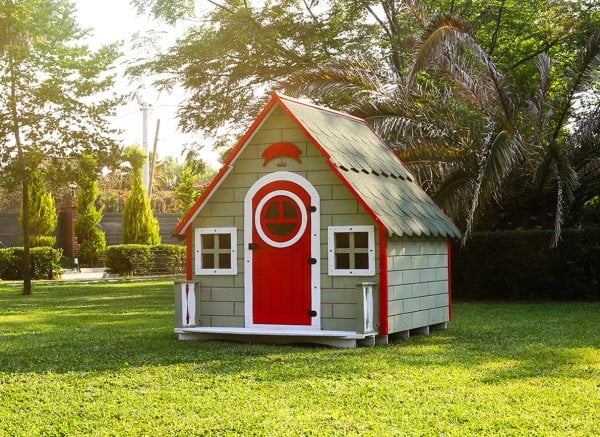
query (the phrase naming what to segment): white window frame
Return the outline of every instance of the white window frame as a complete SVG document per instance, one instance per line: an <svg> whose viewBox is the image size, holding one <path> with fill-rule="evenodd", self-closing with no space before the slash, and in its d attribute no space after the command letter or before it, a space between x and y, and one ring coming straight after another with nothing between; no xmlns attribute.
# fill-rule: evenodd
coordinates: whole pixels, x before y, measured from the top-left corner
<svg viewBox="0 0 600 437"><path fill-rule="evenodd" d="M328 274L331 276L371 276L375 275L375 249L374 226L366 225L361 225L357 226L332 226L328 227ZM368 258L368 269L335 269L335 233L354 233L358 232L367 232L368 236L368 246L367 250Z"/></svg>
<svg viewBox="0 0 600 437"><path fill-rule="evenodd" d="M195 275L233 275L237 274L237 228L233 227L222 227L218 228L195 228ZM204 268L202 265L202 235L206 234L229 234L231 243L230 254L231 259L230 264L231 268Z"/></svg>

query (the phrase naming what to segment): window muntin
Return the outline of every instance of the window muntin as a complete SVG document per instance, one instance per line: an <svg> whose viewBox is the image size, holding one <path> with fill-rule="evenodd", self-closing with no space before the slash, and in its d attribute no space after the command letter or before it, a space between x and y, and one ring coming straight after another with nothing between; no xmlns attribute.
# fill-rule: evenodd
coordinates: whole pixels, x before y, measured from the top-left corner
<svg viewBox="0 0 600 437"><path fill-rule="evenodd" d="M333 226L328 228L328 274L334 276L371 276L375 274L375 255L374 232L373 226Z"/></svg>
<svg viewBox="0 0 600 437"><path fill-rule="evenodd" d="M308 222L307 211L301 199L295 194L286 190L275 190L264 196L257 205L254 218L255 222L255 228L261 239L271 247L282 248L291 246L297 242L304 235Z"/></svg>
<svg viewBox="0 0 600 437"><path fill-rule="evenodd" d="M236 228L196 228L195 267L195 273L199 275L231 275L237 273L237 232Z"/></svg>

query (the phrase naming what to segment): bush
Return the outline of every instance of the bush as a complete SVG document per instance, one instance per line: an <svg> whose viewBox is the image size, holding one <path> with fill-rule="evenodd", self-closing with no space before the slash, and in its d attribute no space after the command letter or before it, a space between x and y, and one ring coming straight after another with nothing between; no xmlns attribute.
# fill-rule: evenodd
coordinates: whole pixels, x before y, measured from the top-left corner
<svg viewBox="0 0 600 437"><path fill-rule="evenodd" d="M503 231L475 233L462 248L458 242L454 244L452 264L453 293L455 297L469 299L536 300L542 299L563 300L596 300L600 298L600 228L563 230L561 243L555 248L549 247L552 232L547 230Z"/></svg>
<svg viewBox="0 0 600 437"><path fill-rule="evenodd" d="M56 237L52 236L42 235L33 235L30 240L30 244L32 248L37 247L53 247L56 243Z"/></svg>
<svg viewBox="0 0 600 437"><path fill-rule="evenodd" d="M153 251L155 255L155 272L164 272L173 275L182 275L185 273L186 259L186 246L180 245L163 244L159 245L153 246Z"/></svg>
<svg viewBox="0 0 600 437"><path fill-rule="evenodd" d="M170 245L166 244L156 245L147 245L125 244L123 245L109 246L105 251L105 260L106 266L111 273L118 274L122 276L140 276L152 274L161 274L180 275L185 272L186 247L181 245Z"/></svg>
<svg viewBox="0 0 600 437"><path fill-rule="evenodd" d="M60 262L62 257L62 249L55 249L48 247L35 247L31 249L31 273L33 279L53 279L56 274L63 273ZM0 279L7 280L18 280L22 279L23 247L12 247L10 248L0 249Z"/></svg>
<svg viewBox="0 0 600 437"><path fill-rule="evenodd" d="M111 273L115 273L122 276L139 275L146 275L152 270L153 258L149 245L131 244L124 244L122 245L110 246L105 249L105 264Z"/></svg>

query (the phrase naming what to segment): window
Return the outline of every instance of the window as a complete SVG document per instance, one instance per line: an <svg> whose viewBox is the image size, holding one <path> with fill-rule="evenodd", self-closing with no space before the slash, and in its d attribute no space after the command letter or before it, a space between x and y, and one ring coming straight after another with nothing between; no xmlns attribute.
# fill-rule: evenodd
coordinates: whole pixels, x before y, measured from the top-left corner
<svg viewBox="0 0 600 437"><path fill-rule="evenodd" d="M232 275L237 273L237 233L236 228L197 228L195 238L195 273L199 275Z"/></svg>
<svg viewBox="0 0 600 437"><path fill-rule="evenodd" d="M329 275L340 276L371 276L375 274L375 261L374 230L373 226L333 226L328 228L328 269Z"/></svg>

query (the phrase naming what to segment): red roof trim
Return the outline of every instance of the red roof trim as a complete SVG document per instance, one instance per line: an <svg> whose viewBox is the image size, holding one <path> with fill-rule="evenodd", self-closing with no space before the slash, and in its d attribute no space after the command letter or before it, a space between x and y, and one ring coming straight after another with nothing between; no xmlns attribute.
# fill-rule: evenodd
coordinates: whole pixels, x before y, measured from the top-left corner
<svg viewBox="0 0 600 437"><path fill-rule="evenodd" d="M218 187L224 178L232 169L231 165L265 119L276 103L276 99L272 98L271 99L236 145L229 154L225 160L224 164L217 175L202 194L178 225L174 231L174 235L180 235L184 234L187 228L197 215L204 204L212 194L214 190Z"/></svg>

